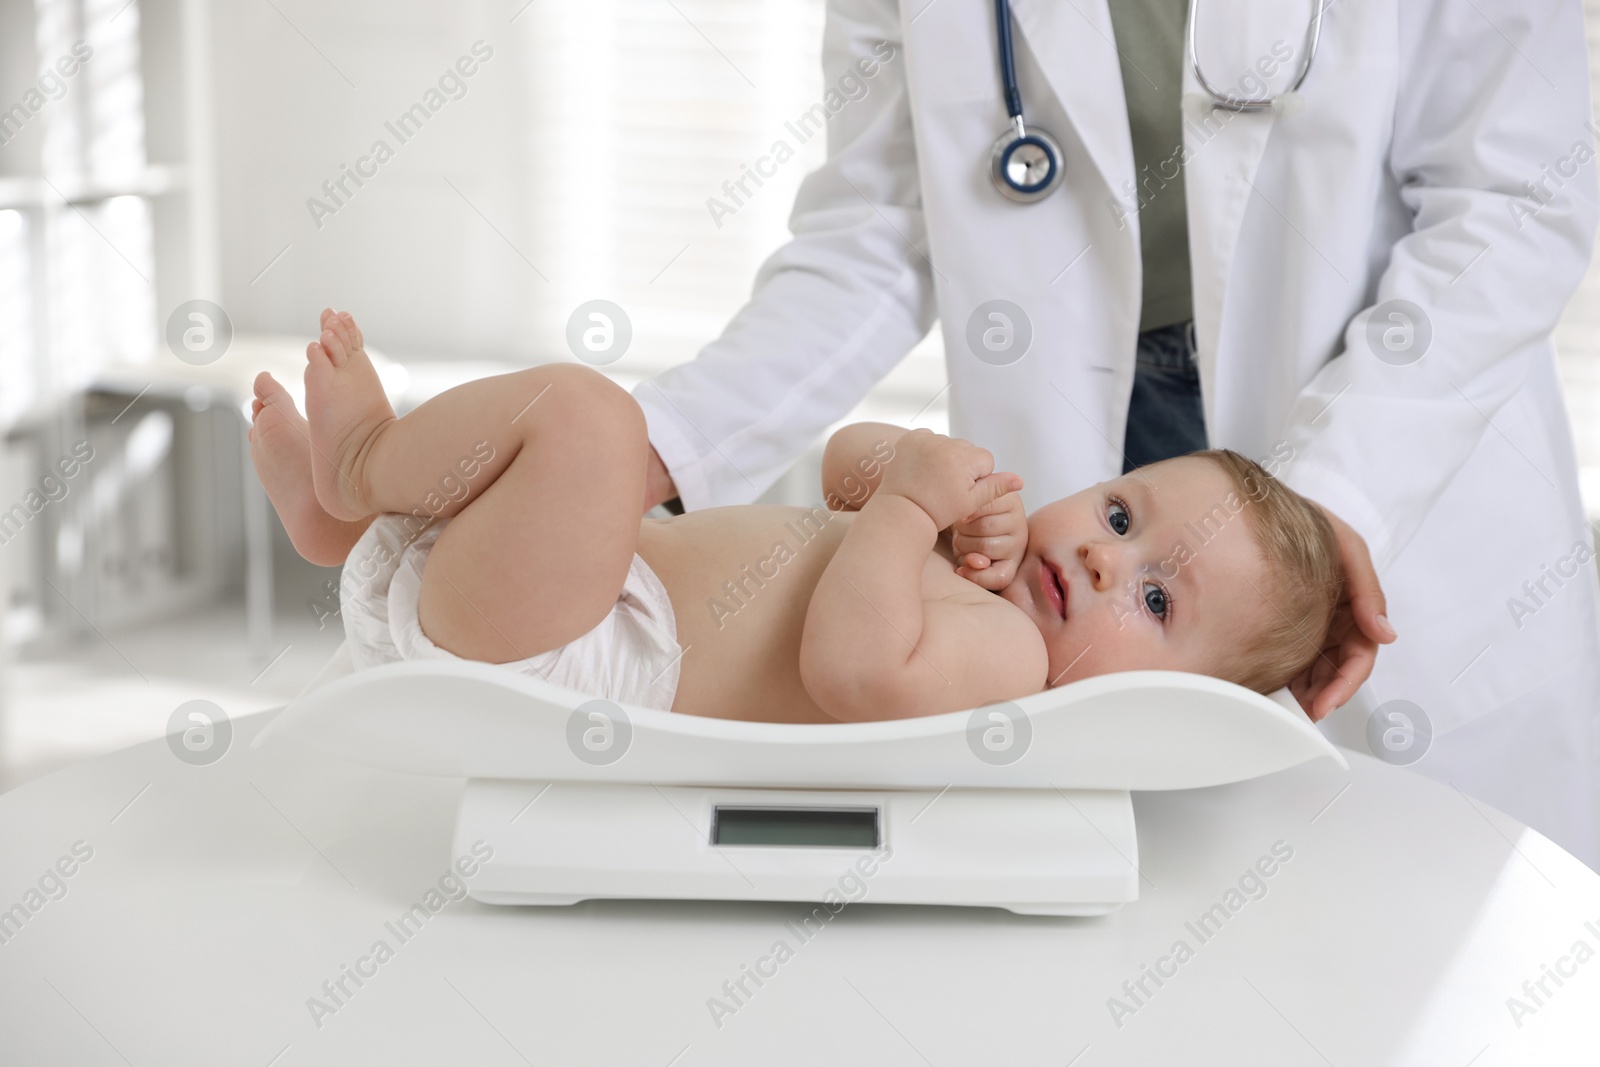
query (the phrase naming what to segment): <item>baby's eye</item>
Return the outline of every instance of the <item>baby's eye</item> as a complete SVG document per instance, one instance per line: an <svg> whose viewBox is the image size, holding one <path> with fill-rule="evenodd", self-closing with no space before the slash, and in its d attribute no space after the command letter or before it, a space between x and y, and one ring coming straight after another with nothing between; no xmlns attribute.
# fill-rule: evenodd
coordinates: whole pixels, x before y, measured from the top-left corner
<svg viewBox="0 0 1600 1067"><path fill-rule="evenodd" d="M1168 597L1164 590L1157 584L1145 582L1144 602L1147 608L1155 615L1164 621L1169 607Z"/></svg>
<svg viewBox="0 0 1600 1067"><path fill-rule="evenodd" d="M1126 508L1121 501L1114 498L1108 501L1108 520L1116 532L1120 535L1127 532L1131 519Z"/></svg>

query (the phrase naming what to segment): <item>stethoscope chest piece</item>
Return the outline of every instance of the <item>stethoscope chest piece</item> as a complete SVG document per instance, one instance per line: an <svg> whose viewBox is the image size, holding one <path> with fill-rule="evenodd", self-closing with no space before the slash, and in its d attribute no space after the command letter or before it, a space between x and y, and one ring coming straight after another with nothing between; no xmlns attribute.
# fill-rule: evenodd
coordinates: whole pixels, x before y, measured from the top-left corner
<svg viewBox="0 0 1600 1067"><path fill-rule="evenodd" d="M1020 203L1033 203L1051 195L1061 183L1062 170L1061 161L1061 146L1047 133L1036 127L1021 133L1015 127L1002 133L989 157L989 177L1002 197Z"/></svg>
<svg viewBox="0 0 1600 1067"><path fill-rule="evenodd" d="M1008 199L1020 203L1033 203L1049 195L1060 185L1064 174L1060 147L1050 135L1036 127L1025 130L1019 118L995 141L990 162L990 176L997 190Z"/></svg>
<svg viewBox="0 0 1600 1067"><path fill-rule="evenodd" d="M1062 152L1054 138L1038 128L1025 129L1021 96L1016 79L1008 0L994 0L1002 90L1011 126L995 141L990 160L990 174L992 182L1001 195L1014 202L1026 204L1035 202L1049 195L1060 185L1064 173Z"/></svg>

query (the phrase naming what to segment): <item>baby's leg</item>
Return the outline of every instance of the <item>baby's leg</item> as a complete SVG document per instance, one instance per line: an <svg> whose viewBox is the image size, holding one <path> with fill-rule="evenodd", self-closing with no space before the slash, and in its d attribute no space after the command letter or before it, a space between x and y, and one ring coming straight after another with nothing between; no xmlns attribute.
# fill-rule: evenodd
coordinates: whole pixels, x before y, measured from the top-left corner
<svg viewBox="0 0 1600 1067"><path fill-rule="evenodd" d="M352 547L370 525L371 517L353 523L329 516L314 494L310 441L306 420L296 411L292 396L265 370L255 378L249 443L252 459L261 482L296 550L308 561L323 566L336 566L345 562Z"/></svg>
<svg viewBox="0 0 1600 1067"><path fill-rule="evenodd" d="M307 403L315 455L328 467L318 495L351 513L410 512L431 496L437 501L442 478L466 482L466 494L431 512L453 518L430 552L423 574L419 613L422 629L439 646L464 658L502 662L533 656L571 641L596 626L615 605L633 558L640 526L648 450L643 413L628 393L591 368L575 364L552 364L467 383L433 398L399 419L377 408L382 393L353 323L344 317L308 350ZM467 479L458 464L465 459L478 470Z"/></svg>

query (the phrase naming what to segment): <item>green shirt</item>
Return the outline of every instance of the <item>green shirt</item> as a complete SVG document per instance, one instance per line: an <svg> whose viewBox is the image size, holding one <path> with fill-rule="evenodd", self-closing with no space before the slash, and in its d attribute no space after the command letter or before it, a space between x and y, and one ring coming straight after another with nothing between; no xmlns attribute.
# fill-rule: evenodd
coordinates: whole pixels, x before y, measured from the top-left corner
<svg viewBox="0 0 1600 1067"><path fill-rule="evenodd" d="M1108 0L1127 104L1135 168L1135 188L1114 190L1124 213L1137 211L1140 223L1143 278L1140 332L1192 318L1192 298L1182 156L1181 74L1187 0Z"/></svg>

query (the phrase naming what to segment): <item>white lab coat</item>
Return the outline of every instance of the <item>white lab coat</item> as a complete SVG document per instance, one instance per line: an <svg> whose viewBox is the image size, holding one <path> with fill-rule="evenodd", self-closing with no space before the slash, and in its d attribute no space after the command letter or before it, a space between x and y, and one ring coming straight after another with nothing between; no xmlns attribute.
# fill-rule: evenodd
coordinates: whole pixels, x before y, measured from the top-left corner
<svg viewBox="0 0 1600 1067"><path fill-rule="evenodd" d="M1415 764L1517 815L1599 869L1600 596L1550 334L1588 264L1597 212L1584 29L1580 0L1370 0L1332 4L1298 110L1234 115L1211 111L1185 63L1185 170L1198 356L1209 442L1258 459L1362 533L1376 562L1397 632L1359 696L1325 723L1338 740L1360 747L1368 710L1393 698L1412 700L1433 722L1439 759ZM992 3L975 0L830 0L824 50L828 85L885 40L896 52L829 121L827 163L804 180L790 223L795 236L761 267L752 299L700 357L637 388L653 440L689 509L753 500L941 319L947 352L952 433L989 447L1000 468L1022 473L1028 510L1120 474L1140 306L1138 215L1127 210L1135 169L1107 0L1011 0L1025 118L1056 135L1065 155L1066 180L1053 197L1025 207L999 197L986 174L991 145L1007 124L998 80ZM1296 57L1272 79L1281 88L1301 55L1311 0L1206 0L1197 35L1207 78L1228 85L1286 41ZM998 297L1023 307L1035 334L1025 358L1003 367L976 359L964 339L975 306ZM1401 367L1376 358L1365 339L1373 305L1399 297L1424 308L1433 338L1422 360Z"/></svg>

